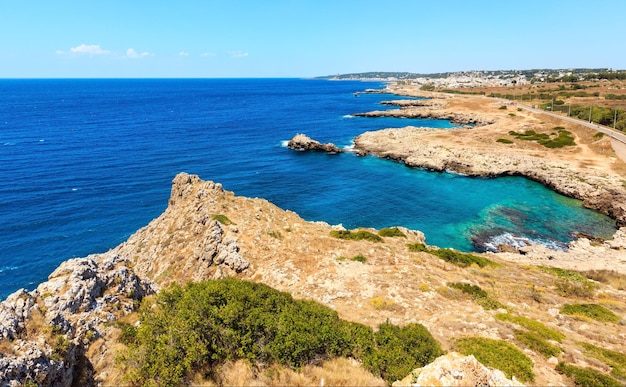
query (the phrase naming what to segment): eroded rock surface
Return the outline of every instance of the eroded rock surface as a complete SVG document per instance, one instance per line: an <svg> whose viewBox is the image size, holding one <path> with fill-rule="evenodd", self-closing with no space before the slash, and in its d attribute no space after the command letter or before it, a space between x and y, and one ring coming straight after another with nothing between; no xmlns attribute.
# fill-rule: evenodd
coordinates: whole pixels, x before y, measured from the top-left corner
<svg viewBox="0 0 626 387"><path fill-rule="evenodd" d="M317 141L310 138L304 134L296 134L287 144L288 148L300 151L320 151L333 154L336 153L341 153L344 151L331 143L323 144Z"/></svg>

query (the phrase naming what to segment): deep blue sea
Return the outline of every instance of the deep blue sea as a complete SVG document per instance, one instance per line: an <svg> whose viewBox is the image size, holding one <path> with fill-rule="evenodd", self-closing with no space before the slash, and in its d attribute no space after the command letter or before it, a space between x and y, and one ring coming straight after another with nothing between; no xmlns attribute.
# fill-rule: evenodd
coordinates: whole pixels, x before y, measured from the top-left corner
<svg viewBox="0 0 626 387"><path fill-rule="evenodd" d="M400 226L423 230L429 244L469 251L482 250L499 241L520 238L561 248L572 239L574 230L607 238L615 231L614 221L582 207L580 202L556 194L538 184L519 177L483 179L412 169L391 161L349 154L331 155L290 151L283 144L296 133L304 133L320 141L348 147L354 137L365 131L410 125L444 128L453 127L448 121L353 117L354 113L393 108L380 105L379 101L399 98L388 94L353 94L368 88L382 88L381 83L290 79L208 79L144 80L84 79L80 80L0 80L0 252L0 298L22 287L31 289L46 278L62 260L104 252L127 239L135 230L146 225L166 208L173 177L181 171L197 174L203 179L216 181L239 195L265 198L283 208L295 211L307 220L341 224L348 228Z"/></svg>

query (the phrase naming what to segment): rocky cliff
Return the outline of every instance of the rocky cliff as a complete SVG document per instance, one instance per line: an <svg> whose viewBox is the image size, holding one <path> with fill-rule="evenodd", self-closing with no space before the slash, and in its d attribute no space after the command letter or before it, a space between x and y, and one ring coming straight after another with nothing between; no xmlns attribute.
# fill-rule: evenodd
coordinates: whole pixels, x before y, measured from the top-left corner
<svg viewBox="0 0 626 387"><path fill-rule="evenodd" d="M117 321L136 322L135 311L140 300L168 284L231 276L264 283L300 298L316 300L336 310L341 317L375 327L388 319L396 324L423 323L446 350L454 349L456 340L462 337L486 337L514 342L533 360L536 384L560 384L568 382L544 356L515 339L516 325L495 318L498 313L508 312L538 321L567 336L567 340L558 344L569 363L585 366L604 367L585 352L580 343L586 342L618 351L626 337L626 325L579 319L560 312L565 304L580 301L591 303L602 302L623 318L626 313L626 292L618 286L596 283L593 294L582 297L559 293L554 274L531 266L507 262L494 254L483 255L499 265L463 268L442 260L427 250L412 251L406 244L420 246L426 242L421 232L399 228L403 236L382 237L380 242L338 239L330 231L344 229L321 222L307 222L292 212L283 210L265 200L240 197L223 189L220 184L201 180L198 176L182 173L174 178L167 210L112 251L65 262L37 290L16 292L0 305L0 384L15 385L30 383L41 385L117 385L124 382L114 360L121 333ZM506 309L488 309L449 284L467 283L484 289ZM598 257L624 248L624 242L617 240L583 245L587 254ZM559 265L560 259L546 259L539 264Z"/></svg>

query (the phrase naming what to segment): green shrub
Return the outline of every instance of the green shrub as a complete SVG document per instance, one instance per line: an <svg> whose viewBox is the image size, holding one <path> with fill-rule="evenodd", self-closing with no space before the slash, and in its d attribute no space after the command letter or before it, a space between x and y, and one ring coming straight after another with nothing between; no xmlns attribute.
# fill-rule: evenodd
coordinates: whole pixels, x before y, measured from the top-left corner
<svg viewBox="0 0 626 387"><path fill-rule="evenodd" d="M502 105L498 108L501 110L506 110L507 108L507 106L506 105Z"/></svg>
<svg viewBox="0 0 626 387"><path fill-rule="evenodd" d="M532 360L521 351L513 345L503 340L497 340L481 337L468 337L458 339L455 343L456 350L464 355L468 355L472 354L477 360L486 366L501 370L510 379L513 375L519 380L523 382L530 382L534 381L533 364Z"/></svg>
<svg viewBox="0 0 626 387"><path fill-rule="evenodd" d="M351 258L350 259L350 260L358 262L365 263L367 260L367 258L361 254L359 254Z"/></svg>
<svg viewBox="0 0 626 387"><path fill-rule="evenodd" d="M561 127L552 128L557 132L555 137L545 133L538 133L533 130L527 130L523 133L519 133L514 131L510 131L509 134L521 140L528 141L534 141L548 148L560 148L566 146L571 146L575 145L574 138L569 131L563 130L565 129Z"/></svg>
<svg viewBox="0 0 626 387"><path fill-rule="evenodd" d="M555 281L555 285L558 291L562 296L593 297L596 289L596 284L588 279L582 274L578 272L570 270L552 267L539 266L540 270L554 274L559 278Z"/></svg>
<svg viewBox="0 0 626 387"><path fill-rule="evenodd" d="M351 240L365 240L373 242L383 242L383 239L379 236L368 231L361 230L354 232L347 230L331 230L330 235L338 239Z"/></svg>
<svg viewBox="0 0 626 387"><path fill-rule="evenodd" d="M440 356L444 354L439 344L423 325L415 323L400 327L387 322L380 325L378 330L374 335L377 348L370 356L365 357L364 364L372 373L377 374L390 383L403 378L416 368L422 367L430 363Z"/></svg>
<svg viewBox="0 0 626 387"><path fill-rule="evenodd" d="M594 138L598 139L602 139L604 137L604 133L602 132L598 132L594 134L593 137Z"/></svg>
<svg viewBox="0 0 626 387"><path fill-rule="evenodd" d="M589 368L582 368L567 364L563 362L559 362L556 368L558 372L562 373L571 378L576 386L612 387L619 387L624 385L617 380L596 370Z"/></svg>
<svg viewBox="0 0 626 387"><path fill-rule="evenodd" d="M579 343L586 351L586 353L602 361L612 368L611 373L612 376L626 383L626 354L599 347L589 343Z"/></svg>
<svg viewBox="0 0 626 387"><path fill-rule="evenodd" d="M220 214L217 214L213 215L212 219L217 221L223 225L235 225L235 223L230 220L226 215Z"/></svg>
<svg viewBox="0 0 626 387"><path fill-rule="evenodd" d="M461 267L467 267L473 264L483 267L490 265L496 266L495 262L483 257L476 256L471 254L464 253L451 249L439 249L435 250L430 250L429 253L434 255L447 262L449 262Z"/></svg>
<svg viewBox="0 0 626 387"><path fill-rule="evenodd" d="M407 238L407 236L401 231L396 227L391 227L393 228L384 228L380 230L379 229L378 235L382 237L402 237Z"/></svg>
<svg viewBox="0 0 626 387"><path fill-rule="evenodd" d="M517 341L522 344L529 349L542 354L547 358L559 355L562 351L561 348L555 345L551 344L540 335L535 332L526 330L520 330L514 329L513 331Z"/></svg>
<svg viewBox="0 0 626 387"><path fill-rule="evenodd" d="M464 293L468 294L475 298L483 298L488 296L487 292L483 290L478 286L464 283L454 282L456 283L448 283L447 286L460 290Z"/></svg>
<svg viewBox="0 0 626 387"><path fill-rule="evenodd" d="M228 361L246 359L253 364L280 364L296 369L311 363L338 356L349 356L361 360L371 371L379 373L391 383L398 377L403 377L413 369L427 364L442 354L439 344L421 324L415 324L399 327L389 323L382 324L377 332L364 325L341 320L334 310L313 301L295 300L287 293L278 291L262 284L233 279L189 283L184 286L174 285L151 298L143 299L139 312L140 326L120 323L128 349L117 357L118 364L126 369L126 381L133 385L187 385L192 374L201 373L210 378L218 367Z"/></svg>
<svg viewBox="0 0 626 387"><path fill-rule="evenodd" d="M411 252L427 252L431 251L427 248L427 246L421 243L416 243L414 244L407 244L407 246Z"/></svg>
<svg viewBox="0 0 626 387"><path fill-rule="evenodd" d="M596 304L565 304L561 309L561 313L569 315L580 316L588 317L597 321L604 322L611 322L615 323L620 321L620 317L616 315L611 311L600 305Z"/></svg>
<svg viewBox="0 0 626 387"><path fill-rule="evenodd" d="M514 142L512 140L504 138L500 138L495 141L499 143L509 144L513 144Z"/></svg>
<svg viewBox="0 0 626 387"><path fill-rule="evenodd" d="M448 283L447 286L460 290L464 293L469 295L477 301L484 309L489 310L503 308L505 308L505 306L496 300L489 297L486 291L482 290L479 286L463 283Z"/></svg>
<svg viewBox="0 0 626 387"><path fill-rule="evenodd" d="M511 322L527 329L538 334L545 339L560 342L565 339L565 335L555 330L549 328L543 324L537 321L526 318L527 317L513 315L508 313L501 313L495 315L496 320L505 321Z"/></svg>

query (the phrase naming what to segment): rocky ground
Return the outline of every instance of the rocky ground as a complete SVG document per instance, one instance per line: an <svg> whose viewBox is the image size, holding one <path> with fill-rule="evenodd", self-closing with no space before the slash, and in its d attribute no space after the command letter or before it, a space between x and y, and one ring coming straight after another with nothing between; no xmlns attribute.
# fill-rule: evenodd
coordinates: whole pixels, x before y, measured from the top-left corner
<svg viewBox="0 0 626 387"><path fill-rule="evenodd" d="M388 319L397 325L418 322L426 326L445 350L454 350L456 338L475 336L506 340L518 346L534 361L535 385L568 385L572 382L554 369L558 360L608 373L610 366L587 353L585 343L620 352L626 339L626 286L617 274L615 282L594 282L592 292L576 292L567 289L556 275L535 265L573 268L577 270L609 268L625 272L626 230L622 228L611 241L579 239L566 254L534 248L518 252L482 254L499 265L464 268L448 263L427 251L412 252L406 244L427 243L421 232L399 228L406 237L385 237L382 242L337 239L330 233L343 227L304 221L295 213L281 209L263 199L241 197L195 175L180 174L173 180L171 196L165 212L111 251L65 262L33 292L19 291L0 304L0 384L13 385L30 382L40 385L122 385L122 374L115 364L121 332L115 321L136 322L136 302L170 284L231 276L264 283L299 298L316 300L336 310L342 318L375 327ZM507 145L494 141L511 131L527 128L550 130L557 123L478 99L459 102L456 96L428 109L451 109L460 117L479 103L484 113L475 116L476 127L452 130L428 130L413 128L362 134L355 142L361 151L394 158L416 166L480 174L535 173L534 178L573 196L578 195L621 220L624 216L623 164L615 155L608 140L594 138L593 133L568 126L576 136L577 147L555 150L519 140ZM506 312L540 322L565 335L558 358L545 356L516 341L515 334L518 325L495 318L496 314ZM563 305L573 303L592 303L607 307L622 319L618 322L602 322L561 313ZM503 306L498 309L486 309L474 299L451 286L451 282L477 285ZM421 109L425 106L411 106L406 109Z"/></svg>

